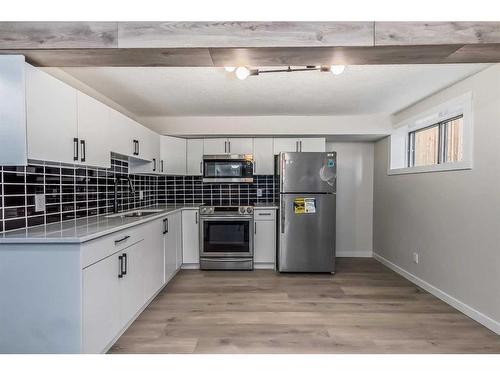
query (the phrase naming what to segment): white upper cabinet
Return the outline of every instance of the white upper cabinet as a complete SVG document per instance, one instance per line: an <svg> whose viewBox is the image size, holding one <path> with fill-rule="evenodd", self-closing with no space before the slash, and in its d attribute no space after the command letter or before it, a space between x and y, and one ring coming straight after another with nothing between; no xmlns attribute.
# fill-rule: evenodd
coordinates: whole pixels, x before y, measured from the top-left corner
<svg viewBox="0 0 500 375"><path fill-rule="evenodd" d="M133 141L133 131L135 124L131 119L119 112L113 109L110 109L110 117L111 133L112 135L110 143L112 151L126 156L134 156L136 145Z"/></svg>
<svg viewBox="0 0 500 375"><path fill-rule="evenodd" d="M78 135L80 151L79 152L79 161L83 164L107 168L111 167L110 158L111 148L109 143L111 134L110 129L110 115L109 108L100 102L81 92L77 92L78 124Z"/></svg>
<svg viewBox="0 0 500 375"><path fill-rule="evenodd" d="M161 160L163 160L163 166L165 174L174 175L186 175L186 139L176 137L166 136L161 136Z"/></svg>
<svg viewBox="0 0 500 375"><path fill-rule="evenodd" d="M210 155L219 154L253 154L253 138L205 138L203 144L204 150L204 154Z"/></svg>
<svg viewBox="0 0 500 375"><path fill-rule="evenodd" d="M187 175L202 175L204 147L203 143L203 139L186 139L187 149L187 158L186 162L187 166L187 170L186 171Z"/></svg>
<svg viewBox="0 0 500 375"><path fill-rule="evenodd" d="M70 163L79 163L79 153L77 117L77 90L44 72L26 64L26 101L28 158L47 161Z"/></svg>
<svg viewBox="0 0 500 375"><path fill-rule="evenodd" d="M274 163L273 142L273 138L255 138L253 141L253 147L254 169L254 174L261 175L269 175L274 173Z"/></svg>
<svg viewBox="0 0 500 375"><path fill-rule="evenodd" d="M203 140L203 144L204 154L208 155L212 155L223 154L228 153L228 142L227 138L206 138Z"/></svg>
<svg viewBox="0 0 500 375"><path fill-rule="evenodd" d="M274 147L273 145L274 154L278 154L281 152L298 152L299 150L299 139L297 138L274 138Z"/></svg>
<svg viewBox="0 0 500 375"><path fill-rule="evenodd" d="M281 152L325 152L326 148L325 138L274 138L274 154L278 154Z"/></svg>
<svg viewBox="0 0 500 375"><path fill-rule="evenodd" d="M325 138L301 138L300 141L300 151L303 152L325 152L326 150L326 143Z"/></svg>
<svg viewBox="0 0 500 375"><path fill-rule="evenodd" d="M253 154L253 138L228 138L228 153L235 154Z"/></svg>

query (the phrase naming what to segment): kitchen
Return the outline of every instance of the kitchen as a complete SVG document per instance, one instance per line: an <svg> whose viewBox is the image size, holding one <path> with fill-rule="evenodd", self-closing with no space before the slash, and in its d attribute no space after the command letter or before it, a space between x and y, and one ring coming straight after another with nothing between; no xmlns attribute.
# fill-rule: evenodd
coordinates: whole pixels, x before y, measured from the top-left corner
<svg viewBox="0 0 500 375"><path fill-rule="evenodd" d="M475 63L394 64L250 65L197 67L191 62L179 66L91 65L74 55L38 54L36 50L0 55L0 81L2 85L0 155L0 293L2 297L0 353L499 353L498 301L493 298L496 290L493 208L483 204L484 196L492 197L498 182L483 165L498 158L486 142L495 131L492 120L498 113L500 67L491 57ZM459 205L472 176L477 176L479 195L470 194L469 214L485 217L484 227L467 224L467 232L481 234L482 259L459 249L472 245L460 230L464 207ZM472 273L457 277L466 268ZM442 223L453 226L443 231Z"/></svg>

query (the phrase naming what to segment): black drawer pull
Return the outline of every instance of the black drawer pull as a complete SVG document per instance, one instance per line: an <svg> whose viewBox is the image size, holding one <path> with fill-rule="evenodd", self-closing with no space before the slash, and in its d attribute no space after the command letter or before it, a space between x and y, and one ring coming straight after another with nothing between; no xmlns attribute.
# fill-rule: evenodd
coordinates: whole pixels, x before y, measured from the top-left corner
<svg viewBox="0 0 500 375"><path fill-rule="evenodd" d="M261 216L271 216L271 213L259 213L256 215Z"/></svg>
<svg viewBox="0 0 500 375"><path fill-rule="evenodd" d="M115 245L117 245L124 241L125 241L131 237L128 235L118 240L116 240L114 241Z"/></svg>

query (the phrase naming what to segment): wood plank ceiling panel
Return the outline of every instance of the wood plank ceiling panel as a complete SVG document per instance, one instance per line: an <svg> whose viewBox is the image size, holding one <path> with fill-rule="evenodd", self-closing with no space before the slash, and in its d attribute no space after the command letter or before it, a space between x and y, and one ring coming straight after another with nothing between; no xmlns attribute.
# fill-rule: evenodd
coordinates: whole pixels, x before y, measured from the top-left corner
<svg viewBox="0 0 500 375"><path fill-rule="evenodd" d="M0 49L44 49L67 48L114 48L118 47L118 34L116 22L0 22Z"/></svg>
<svg viewBox="0 0 500 375"><path fill-rule="evenodd" d="M185 49L76 49L54 50L17 50L3 51L0 53L17 54L22 54L26 56L26 60L33 65L38 66L71 67L97 67L101 66L120 67L151 67L156 66L173 67L177 66L208 67L213 66L212 60L208 49L196 48L187 48Z"/></svg>
<svg viewBox="0 0 500 375"><path fill-rule="evenodd" d="M375 46L390 45L422 45L463 44L500 43L500 22L375 22Z"/></svg>
<svg viewBox="0 0 500 375"><path fill-rule="evenodd" d="M301 47L324 46L373 46L373 22L120 22L118 28L119 48L174 48L197 47L224 47L228 48L243 47Z"/></svg>
<svg viewBox="0 0 500 375"><path fill-rule="evenodd" d="M259 66L272 66L295 65L301 66L310 65L322 65L339 64L354 65L377 64L404 64L411 63L416 64L441 63L451 54L461 47L461 45L449 45L445 46L436 46L400 47L396 46L374 47L337 47L279 48L209 49L215 66L238 66L242 65Z"/></svg>

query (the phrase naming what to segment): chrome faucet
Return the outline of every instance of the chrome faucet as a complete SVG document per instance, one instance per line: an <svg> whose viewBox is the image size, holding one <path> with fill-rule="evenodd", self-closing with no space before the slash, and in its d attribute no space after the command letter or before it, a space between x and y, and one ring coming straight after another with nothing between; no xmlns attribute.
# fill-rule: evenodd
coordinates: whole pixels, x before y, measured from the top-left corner
<svg viewBox="0 0 500 375"><path fill-rule="evenodd" d="M130 192L134 195L135 194L135 190L131 180L129 176L116 175L114 182L114 208L113 212L118 214L118 202L117 193L118 185L120 181L127 180L129 185Z"/></svg>

